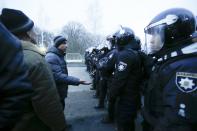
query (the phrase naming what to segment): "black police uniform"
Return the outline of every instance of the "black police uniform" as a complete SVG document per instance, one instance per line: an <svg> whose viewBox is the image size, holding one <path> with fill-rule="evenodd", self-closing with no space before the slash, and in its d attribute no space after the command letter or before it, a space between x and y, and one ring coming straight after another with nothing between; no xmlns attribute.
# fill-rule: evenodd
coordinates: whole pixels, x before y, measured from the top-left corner
<svg viewBox="0 0 197 131"><path fill-rule="evenodd" d="M146 93L145 98L145 107L143 111L145 118L148 122L155 130L164 131L195 131L194 129L197 123L197 92L197 55L196 50L190 50L190 52L184 53L184 47L183 50L179 50L163 54L161 58L159 58L157 63L155 64L153 73L152 73ZM172 52L176 52L178 56L172 57ZM197 47L197 43L194 43L195 47Z"/></svg>
<svg viewBox="0 0 197 131"><path fill-rule="evenodd" d="M161 36L159 42L157 37L155 44L159 45L164 44L159 48L155 48L154 55L157 59L156 63L153 67L153 71L150 78L145 94L145 107L143 108L143 112L145 120L150 124L149 129L145 128L145 131L153 130L154 131L196 131L197 129L197 67L197 43L194 42L191 36L196 30L196 23L194 15L188 10L181 8L174 8L165 11L161 13L153 19L149 25L145 29L145 33L154 36ZM154 42L154 40L149 43Z"/></svg>
<svg viewBox="0 0 197 131"><path fill-rule="evenodd" d="M96 59L94 63L95 65L96 74L95 79L96 77L95 81L96 85L96 92L94 96L95 98L99 98L100 94L100 87L101 75L99 69L97 67L99 60L106 55L105 53L107 52L103 52L102 54L102 49L101 49L99 50L98 51L95 57Z"/></svg>
<svg viewBox="0 0 197 131"><path fill-rule="evenodd" d="M101 83L101 90L100 99L100 103L104 103L105 98L107 94L107 90L108 91L110 87L111 89L111 84L113 77L113 73L115 69L115 64L117 57L118 52L116 48L114 48L109 52L107 53L105 57L100 60L99 61L98 68L101 72L103 81ZM108 99L107 107L108 113L108 118L107 116L104 120L103 118L103 122L109 122L114 120L114 112L115 104L115 100L110 99L112 100L109 101Z"/></svg>
<svg viewBox="0 0 197 131"><path fill-rule="evenodd" d="M140 65L141 67L141 62L139 54L135 51L131 49L132 42L128 44L123 47L125 48L118 52L118 54L114 76L114 78L112 82L112 88L110 88L109 96L111 100L112 99L118 98L117 105L117 109L116 114L118 130L121 131L130 131L135 129L135 126L134 121L136 117L137 111L139 109L140 105L140 94L139 87L141 79L141 70Z"/></svg>

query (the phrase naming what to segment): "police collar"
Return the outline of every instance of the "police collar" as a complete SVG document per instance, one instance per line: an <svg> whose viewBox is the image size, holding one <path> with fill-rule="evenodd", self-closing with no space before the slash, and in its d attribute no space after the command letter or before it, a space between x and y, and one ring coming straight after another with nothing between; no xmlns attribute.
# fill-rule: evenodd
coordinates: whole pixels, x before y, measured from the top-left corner
<svg viewBox="0 0 197 131"><path fill-rule="evenodd" d="M163 62L171 58L172 58L183 55L197 53L197 42L190 44L186 46L173 50L169 52L163 53L163 54L159 56L155 56L157 57L157 62Z"/></svg>

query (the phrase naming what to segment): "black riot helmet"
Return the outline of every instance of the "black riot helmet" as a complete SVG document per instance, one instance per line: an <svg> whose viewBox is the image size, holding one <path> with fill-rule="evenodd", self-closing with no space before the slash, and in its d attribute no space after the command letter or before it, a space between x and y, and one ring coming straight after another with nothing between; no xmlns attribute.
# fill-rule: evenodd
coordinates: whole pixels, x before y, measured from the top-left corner
<svg viewBox="0 0 197 131"><path fill-rule="evenodd" d="M108 49L110 50L114 47L115 47L116 42L116 38L114 34L113 35L109 35L106 37Z"/></svg>
<svg viewBox="0 0 197 131"><path fill-rule="evenodd" d="M196 32L197 30L197 23L196 25ZM196 17L196 23L197 21L197 15Z"/></svg>
<svg viewBox="0 0 197 131"><path fill-rule="evenodd" d="M106 38L107 41L111 41L113 38L113 36L112 35L108 35Z"/></svg>
<svg viewBox="0 0 197 131"><path fill-rule="evenodd" d="M133 30L127 27L121 27L119 31L117 31L114 35L116 39L116 42L118 46L122 46L126 45L135 38L135 35Z"/></svg>
<svg viewBox="0 0 197 131"><path fill-rule="evenodd" d="M147 44L149 49L150 49L149 53L154 53L162 49L162 48L165 49L171 48L176 46L183 41L191 37L191 35L195 32L196 24L196 19L192 12L188 10L181 8L172 8L158 14L149 24L144 30L146 39L146 44Z"/></svg>
<svg viewBox="0 0 197 131"><path fill-rule="evenodd" d="M135 49L140 50L141 50L141 41L139 37L137 35L135 38L136 43L135 41L136 45L137 48Z"/></svg>

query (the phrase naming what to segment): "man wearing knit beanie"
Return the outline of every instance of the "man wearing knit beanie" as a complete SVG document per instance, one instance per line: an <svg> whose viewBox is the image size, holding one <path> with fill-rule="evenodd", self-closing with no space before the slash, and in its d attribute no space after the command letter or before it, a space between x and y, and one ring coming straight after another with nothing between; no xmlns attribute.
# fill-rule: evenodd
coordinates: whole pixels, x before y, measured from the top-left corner
<svg viewBox="0 0 197 131"><path fill-rule="evenodd" d="M67 40L65 40L67 39L61 36L56 36L54 39L54 46L57 48L63 43L65 42L65 44Z"/></svg>
<svg viewBox="0 0 197 131"><path fill-rule="evenodd" d="M54 39L54 46L53 46L48 50L46 55L45 57L46 61L50 64L56 83L59 93L62 105L65 107L65 103L64 100L67 96L68 89L68 85L74 85L78 86L80 84L86 85L91 84L85 81L81 80L78 78L71 76L68 75L67 65L65 60L64 57L66 53L67 45L67 41L65 37L61 36L56 36Z"/></svg>

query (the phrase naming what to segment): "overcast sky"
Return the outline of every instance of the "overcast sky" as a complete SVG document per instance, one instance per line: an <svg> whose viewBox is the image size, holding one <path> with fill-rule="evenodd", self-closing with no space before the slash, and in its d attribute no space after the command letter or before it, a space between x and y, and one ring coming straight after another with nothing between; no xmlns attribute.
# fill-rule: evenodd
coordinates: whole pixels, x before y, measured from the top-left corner
<svg viewBox="0 0 197 131"><path fill-rule="evenodd" d="M144 37L143 28L150 22L153 17L162 11L174 7L182 7L191 10L197 16L197 0L0 0L0 7L1 9L5 7L19 9L26 13L40 28L48 30L52 32L60 30L63 25L70 21L76 21L83 24L88 30L94 32L106 35L114 31L117 27L119 25L127 26L132 28L139 37Z"/></svg>

